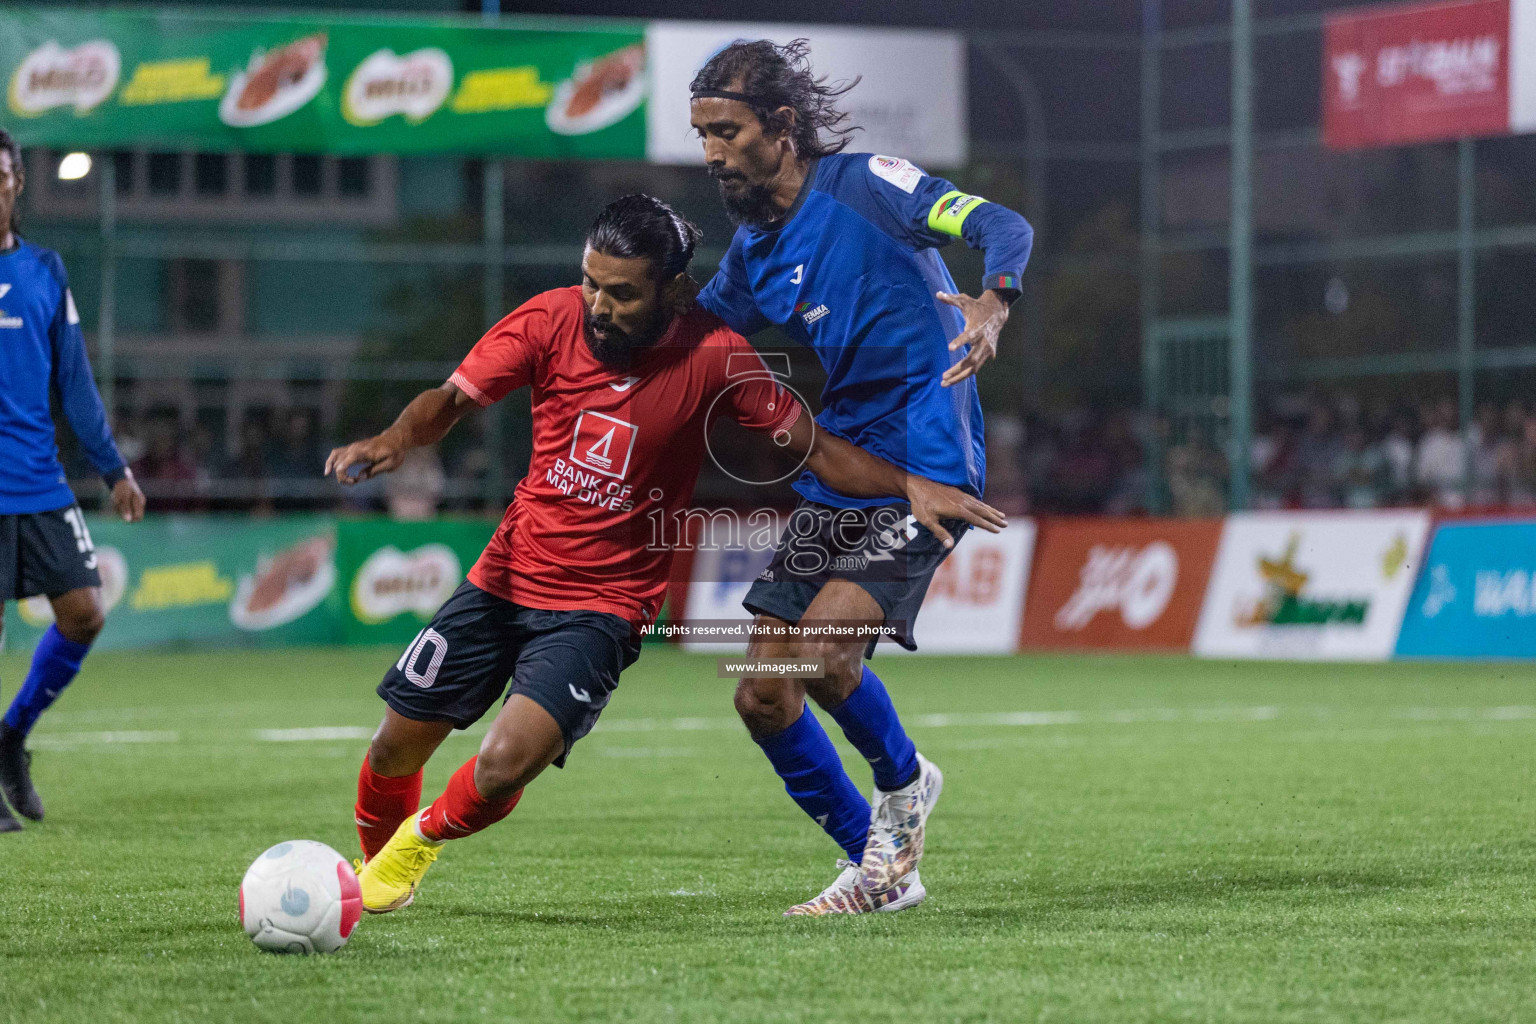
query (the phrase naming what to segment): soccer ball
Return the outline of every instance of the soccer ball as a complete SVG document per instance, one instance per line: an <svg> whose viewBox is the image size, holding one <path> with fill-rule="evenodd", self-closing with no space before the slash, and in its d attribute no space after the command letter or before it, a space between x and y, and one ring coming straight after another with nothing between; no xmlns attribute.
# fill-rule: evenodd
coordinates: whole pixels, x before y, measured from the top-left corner
<svg viewBox="0 0 1536 1024"><path fill-rule="evenodd" d="M246 872L239 889L241 923L248 936L260 949L281 953L330 953L342 948L362 915L360 884L351 864L331 847L317 841L297 840L277 844L261 854Z"/></svg>

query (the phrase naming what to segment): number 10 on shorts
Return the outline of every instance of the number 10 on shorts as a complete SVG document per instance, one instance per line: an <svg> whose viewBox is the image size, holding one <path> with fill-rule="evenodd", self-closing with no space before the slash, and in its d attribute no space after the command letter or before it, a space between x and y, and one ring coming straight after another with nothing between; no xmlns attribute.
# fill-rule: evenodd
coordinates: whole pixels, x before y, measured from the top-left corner
<svg viewBox="0 0 1536 1024"><path fill-rule="evenodd" d="M401 671L412 684L420 688L430 688L434 683L448 650L448 644L445 638L434 629L426 628L419 633L396 663L396 668Z"/></svg>

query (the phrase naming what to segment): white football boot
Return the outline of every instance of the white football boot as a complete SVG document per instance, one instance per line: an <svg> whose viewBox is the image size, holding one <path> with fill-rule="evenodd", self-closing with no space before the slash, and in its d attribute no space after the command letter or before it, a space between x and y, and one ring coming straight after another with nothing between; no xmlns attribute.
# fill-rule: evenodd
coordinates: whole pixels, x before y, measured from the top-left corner
<svg viewBox="0 0 1536 1024"><path fill-rule="evenodd" d="M916 781L899 790L887 792L876 789L873 795L870 830L862 859L861 888L872 896L884 893L915 872L923 853L926 821L942 792L944 775L937 767L918 753L919 775Z"/></svg>
<svg viewBox="0 0 1536 1024"><path fill-rule="evenodd" d="M856 914L880 912L897 912L917 905L926 898L926 890L915 870L880 895L870 895L860 885L860 866L842 858L836 862L841 870L834 883L813 899L785 910L784 916L820 916L832 914Z"/></svg>

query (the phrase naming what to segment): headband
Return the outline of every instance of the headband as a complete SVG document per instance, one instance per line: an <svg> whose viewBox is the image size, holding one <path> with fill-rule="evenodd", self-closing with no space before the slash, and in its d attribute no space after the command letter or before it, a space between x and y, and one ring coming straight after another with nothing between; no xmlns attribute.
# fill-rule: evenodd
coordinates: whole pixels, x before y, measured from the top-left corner
<svg viewBox="0 0 1536 1024"><path fill-rule="evenodd" d="M691 99L710 98L719 98L738 101L754 106L767 107L772 105L763 97L734 91L719 89L700 89L692 91Z"/></svg>

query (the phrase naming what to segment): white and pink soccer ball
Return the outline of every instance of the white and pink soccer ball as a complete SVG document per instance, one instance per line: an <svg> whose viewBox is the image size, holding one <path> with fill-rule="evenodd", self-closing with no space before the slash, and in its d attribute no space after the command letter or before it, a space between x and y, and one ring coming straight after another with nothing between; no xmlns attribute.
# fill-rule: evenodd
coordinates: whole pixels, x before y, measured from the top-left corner
<svg viewBox="0 0 1536 1024"><path fill-rule="evenodd" d="M344 946L363 913L359 882L351 864L331 847L317 841L295 840L275 845L259 856L245 874L239 889L241 922L247 934L260 949L280 953L331 953Z"/></svg>

